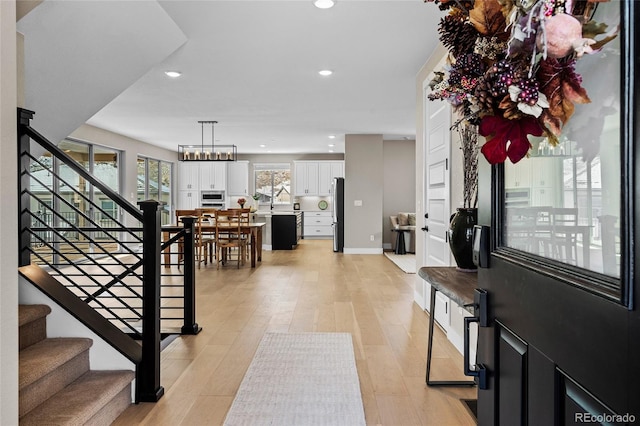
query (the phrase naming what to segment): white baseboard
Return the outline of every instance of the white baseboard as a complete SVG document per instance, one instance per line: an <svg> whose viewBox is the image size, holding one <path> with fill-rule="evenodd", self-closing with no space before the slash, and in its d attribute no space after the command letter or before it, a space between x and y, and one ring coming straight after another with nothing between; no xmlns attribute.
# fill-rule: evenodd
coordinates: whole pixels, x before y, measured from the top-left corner
<svg viewBox="0 0 640 426"><path fill-rule="evenodd" d="M380 248L344 248L344 254L383 254L383 250L382 247L378 247Z"/></svg>

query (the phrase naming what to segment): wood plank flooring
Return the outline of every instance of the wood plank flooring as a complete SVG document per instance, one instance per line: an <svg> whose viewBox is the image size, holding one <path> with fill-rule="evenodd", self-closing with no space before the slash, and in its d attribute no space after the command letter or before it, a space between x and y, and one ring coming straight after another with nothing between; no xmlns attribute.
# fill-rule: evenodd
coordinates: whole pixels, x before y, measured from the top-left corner
<svg viewBox="0 0 640 426"><path fill-rule="evenodd" d="M268 331L289 332L348 332L352 335L367 425L434 425L443 426L474 425L475 421L459 399L476 398L476 390L464 388L430 388L425 385L426 348L428 333L428 316L413 302L415 275L404 273L383 255L348 255L333 253L331 240L302 240L295 251L263 251L263 262L256 268L220 268L210 265L197 271L197 323L204 328L200 335L179 337L162 352L161 382L166 392L159 402L133 405L115 421L114 425L218 425L222 423L264 333ZM462 358L440 329L436 327L432 367L432 379L465 379L462 373Z"/></svg>

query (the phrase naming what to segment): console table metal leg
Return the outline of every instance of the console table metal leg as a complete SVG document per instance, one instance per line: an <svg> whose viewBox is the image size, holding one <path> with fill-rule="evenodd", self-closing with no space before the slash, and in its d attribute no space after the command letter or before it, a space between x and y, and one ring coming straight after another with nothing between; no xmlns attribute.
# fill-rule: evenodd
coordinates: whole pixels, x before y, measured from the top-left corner
<svg viewBox="0 0 640 426"><path fill-rule="evenodd" d="M429 328L427 359L426 370L426 384L429 386L475 386L475 381L436 381L430 380L430 375L433 341L433 337L435 317L435 308L436 294L437 290L431 285L430 296Z"/></svg>

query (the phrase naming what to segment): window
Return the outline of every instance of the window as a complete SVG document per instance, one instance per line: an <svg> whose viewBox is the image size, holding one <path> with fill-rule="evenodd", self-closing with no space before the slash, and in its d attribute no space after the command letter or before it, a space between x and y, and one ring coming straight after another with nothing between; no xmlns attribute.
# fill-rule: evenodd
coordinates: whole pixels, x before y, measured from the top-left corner
<svg viewBox="0 0 640 426"><path fill-rule="evenodd" d="M291 203L291 171L290 164L254 164L254 174L255 178L254 185L254 197L259 197L258 201L261 204L283 205Z"/></svg>
<svg viewBox="0 0 640 426"><path fill-rule="evenodd" d="M88 182L67 165L53 158L50 153L44 152L36 162L32 162L31 169L33 176L30 183L30 190L33 195L30 208L37 216L34 220L34 226L67 227L90 227L94 222L107 227L112 225L113 220L121 220L119 213L113 202L96 187ZM121 152L114 149L72 139L65 139L58 144L58 148L62 150L75 161L109 188L117 192L121 191ZM82 232L67 230L59 232L61 236L69 241L77 241L85 238ZM104 245L99 252L109 251L118 252L119 244ZM44 231L41 239L51 241L53 237L50 231ZM93 253L95 246L89 244L87 253ZM99 240L105 234L99 234L94 237ZM68 258L73 259L78 257L70 254ZM54 178L54 174L61 178Z"/></svg>
<svg viewBox="0 0 640 426"><path fill-rule="evenodd" d="M173 164L171 163L144 157L138 157L137 164L137 201L150 200L155 200L163 202L161 218L161 222L163 225L171 223L171 210L172 206L171 202L172 168Z"/></svg>
<svg viewBox="0 0 640 426"><path fill-rule="evenodd" d="M589 96L590 103L576 105L574 114L562 129L562 134L555 141L547 137L529 138L532 145L531 156L514 165L506 162L504 166L504 186L505 206L502 220L504 224L501 246L515 251L508 253L540 270L562 277L572 284L618 300L623 296L622 291L624 226L621 220L627 194L623 191L625 130L621 125L623 117L621 35L604 46L599 55L590 56L575 64L576 72L583 77L582 84ZM596 10L595 22L605 22L614 29L619 21L619 5L604 5Z"/></svg>

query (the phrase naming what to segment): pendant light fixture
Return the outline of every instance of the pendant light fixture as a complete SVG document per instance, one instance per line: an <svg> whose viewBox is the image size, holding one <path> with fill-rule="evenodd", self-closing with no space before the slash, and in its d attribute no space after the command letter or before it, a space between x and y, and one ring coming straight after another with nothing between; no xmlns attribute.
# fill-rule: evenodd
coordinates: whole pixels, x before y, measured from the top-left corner
<svg viewBox="0 0 640 426"><path fill-rule="evenodd" d="M236 145L215 145L214 129L214 125L218 123L217 121L198 121L201 125L201 145L178 145L178 157L179 161L237 161L237 149ZM211 124L211 144L204 145L204 130L205 124Z"/></svg>

